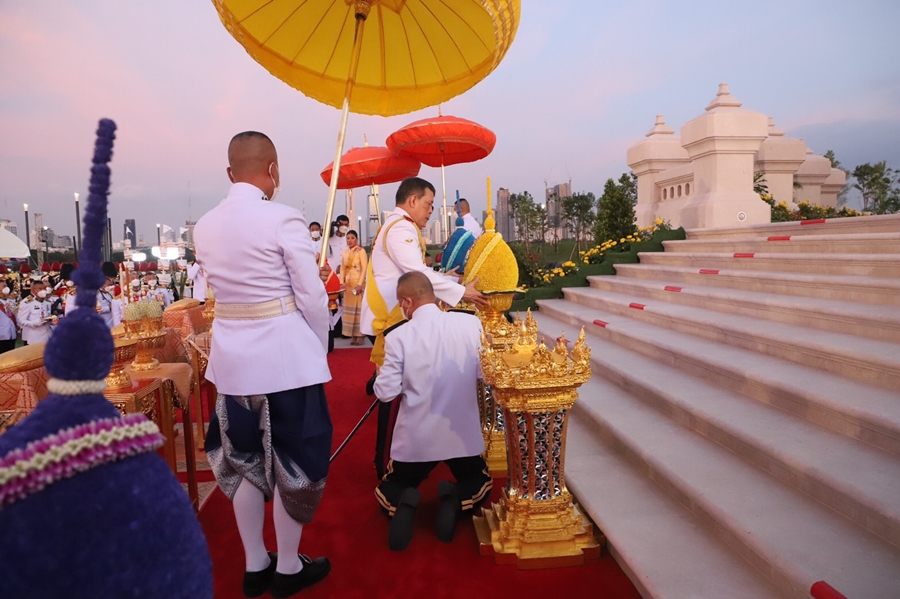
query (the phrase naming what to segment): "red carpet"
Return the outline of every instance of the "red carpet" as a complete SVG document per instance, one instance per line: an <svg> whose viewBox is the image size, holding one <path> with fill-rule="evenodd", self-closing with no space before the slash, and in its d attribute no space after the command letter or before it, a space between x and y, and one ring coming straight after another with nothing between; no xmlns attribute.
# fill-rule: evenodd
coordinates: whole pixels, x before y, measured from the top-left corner
<svg viewBox="0 0 900 599"><path fill-rule="evenodd" d="M522 571L510 566L496 566L492 558L479 556L475 533L469 518L460 521L452 544L438 542L433 529L437 505L436 482L451 475L442 465L421 488L422 500L416 516L416 533L406 552L391 552L387 545L388 521L381 513L373 493L377 480L372 462L376 425L374 413L332 465L324 497L313 522L305 528L299 550L312 556L327 555L334 566L330 575L321 583L296 595L305 598L418 598L437 599L465 597L524 597L547 596L639 599L639 594L612 558L607 555L580 568ZM199 515L214 564L215 599L242 598L243 552L229 501L217 488ZM339 349L328 356L334 380L325 387L335 428L334 448L340 444L371 403L363 388L372 371L368 349ZM265 537L270 550L275 550L275 537L269 512ZM502 483L496 480L492 501L497 499Z"/></svg>

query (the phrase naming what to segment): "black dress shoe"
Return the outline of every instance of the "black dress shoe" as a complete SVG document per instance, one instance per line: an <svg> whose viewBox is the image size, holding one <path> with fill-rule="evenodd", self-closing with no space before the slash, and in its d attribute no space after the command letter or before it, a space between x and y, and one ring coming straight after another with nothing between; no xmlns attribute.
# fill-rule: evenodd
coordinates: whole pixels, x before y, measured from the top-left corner
<svg viewBox="0 0 900 599"><path fill-rule="evenodd" d="M389 537L389 546L392 551L401 551L407 548L413 535L415 513L419 502L420 496L418 490L414 488L407 488L401 494L394 514L390 522Z"/></svg>
<svg viewBox="0 0 900 599"><path fill-rule="evenodd" d="M243 580L243 593L245 597L252 598L258 597L264 594L268 589L271 582L277 566L277 554L269 551L270 564L267 568L261 571L249 572L245 572Z"/></svg>
<svg viewBox="0 0 900 599"><path fill-rule="evenodd" d="M314 559L300 553L299 557L303 564L303 569L295 574L284 574L275 572L271 585L271 594L274 599L285 599L318 582L325 578L331 570L330 562L325 556Z"/></svg>
<svg viewBox="0 0 900 599"><path fill-rule="evenodd" d="M460 502L457 487L454 483L445 480L440 482L438 486L438 494L440 502L436 523L436 532L439 539L443 542L448 543L452 541L454 534L455 527L460 511Z"/></svg>

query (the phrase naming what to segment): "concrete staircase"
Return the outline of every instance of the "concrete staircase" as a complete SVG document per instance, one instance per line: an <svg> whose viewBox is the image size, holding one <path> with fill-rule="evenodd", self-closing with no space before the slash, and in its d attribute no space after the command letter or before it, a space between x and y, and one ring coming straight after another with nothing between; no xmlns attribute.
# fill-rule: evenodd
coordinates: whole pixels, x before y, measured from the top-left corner
<svg viewBox="0 0 900 599"><path fill-rule="evenodd" d="M567 485L608 538L614 555L645 598L808 598L811 585L822 579L849 598L900 598L900 215L772 224L738 229L689 231L686 241L665 242L665 253L640 254L641 265L618 265L616 277L590 277L590 287L565 289L565 299L539 301L538 330L552 340L563 331L570 340L585 326L595 371L571 412L567 445Z"/></svg>

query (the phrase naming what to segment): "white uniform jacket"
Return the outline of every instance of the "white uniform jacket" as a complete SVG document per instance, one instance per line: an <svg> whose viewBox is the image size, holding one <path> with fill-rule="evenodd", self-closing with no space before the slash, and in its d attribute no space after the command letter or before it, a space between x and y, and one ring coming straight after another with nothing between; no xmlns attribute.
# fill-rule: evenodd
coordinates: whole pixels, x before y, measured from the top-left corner
<svg viewBox="0 0 900 599"><path fill-rule="evenodd" d="M199 264L195 261L194 263L187 266L187 271L188 279L192 281L193 285L192 292L192 297L201 301L205 301L206 297L206 290L207 282Z"/></svg>
<svg viewBox="0 0 900 599"><path fill-rule="evenodd" d="M482 235L483 231L481 226L471 214L472 213L468 213L464 215L463 214L464 228L472 233L475 239L476 239Z"/></svg>
<svg viewBox="0 0 900 599"><path fill-rule="evenodd" d="M329 249L326 259L327 263L335 273L338 273L342 260L343 251L347 249L347 244L346 235L340 237L336 235L329 237L328 245Z"/></svg>
<svg viewBox="0 0 900 599"><path fill-rule="evenodd" d="M0 310L0 340L15 340L17 337L17 329L11 318L4 312Z"/></svg>
<svg viewBox="0 0 900 599"><path fill-rule="evenodd" d="M394 430L390 455L392 459L404 462L438 461L481 454L485 447L481 429L477 396L477 381L480 375L480 361L479 356L481 325L476 316L458 312L442 312L435 304L418 307L410 321L389 333L385 338L385 360L375 383L375 395L383 401L390 401L403 393Z"/></svg>
<svg viewBox="0 0 900 599"><path fill-rule="evenodd" d="M278 392L326 382L331 378L326 356L330 316L326 294L315 260L316 250L301 212L292 207L263 200L263 192L249 184L236 182L222 202L199 220L194 230L197 259L219 304L255 304L293 296L298 310L270 318L251 320L235 320L215 319L207 376L222 394L245 396Z"/></svg>
<svg viewBox="0 0 900 599"><path fill-rule="evenodd" d="M385 252L381 233L376 237L370 260L376 284L389 312L397 305L396 293L397 281L402 274L413 271L423 272L432 283L436 297L451 306L458 304L465 291L465 287L459 284L455 277L449 277L436 272L425 265L422 256L417 227L414 223L404 220L410 215L402 208L397 206L386 219L381 231L388 230L386 242L390 255ZM374 335L373 322L375 317L368 305L370 285L367 285L362 304L360 329L363 334ZM402 221L388 228L390 224L398 219Z"/></svg>
<svg viewBox="0 0 900 599"><path fill-rule="evenodd" d="M49 341L52 331L51 324L45 320L51 316L51 304L48 300L40 301L31 296L28 297L20 303L17 320L19 325L22 329L22 337L23 341L30 344Z"/></svg>
<svg viewBox="0 0 900 599"><path fill-rule="evenodd" d="M114 320L113 309L112 305L114 301L112 294L104 290L99 290L97 296L97 304L101 309L99 313L106 324L108 328L112 329L117 324ZM64 315L67 315L78 308L76 302L75 295L70 295L67 299Z"/></svg>

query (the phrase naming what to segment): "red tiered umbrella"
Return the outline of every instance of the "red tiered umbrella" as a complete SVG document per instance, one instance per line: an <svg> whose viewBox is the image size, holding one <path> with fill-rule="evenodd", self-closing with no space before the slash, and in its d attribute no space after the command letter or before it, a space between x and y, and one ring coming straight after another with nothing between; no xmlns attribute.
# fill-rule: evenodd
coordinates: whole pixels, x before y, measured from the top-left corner
<svg viewBox="0 0 900 599"><path fill-rule="evenodd" d="M392 183L417 175L421 166L420 162L413 158L397 156L389 149L385 147L364 146L352 148L342 156L337 185L337 189L348 189L365 186ZM332 162L321 173L321 177L327 185L330 181L334 163Z"/></svg>
<svg viewBox="0 0 900 599"><path fill-rule="evenodd" d="M396 155L412 157L431 167L450 166L456 164L472 162L482 159L490 154L496 144L496 135L490 130L475 122L453 116L438 116L413 122L400 129L387 138L387 145Z"/></svg>
<svg viewBox="0 0 900 599"><path fill-rule="evenodd" d="M397 156L389 148L367 146L352 148L341 157L337 185L337 189L350 189L358 187L391 183L418 175L422 163L413 158ZM330 184L334 163L333 162L321 172L321 177L326 184ZM377 193L373 191L376 199L376 208L379 224L381 220L380 208L377 203Z"/></svg>
<svg viewBox="0 0 900 599"><path fill-rule="evenodd" d="M441 167L444 215L447 213L445 176L444 167L456 164L472 162L482 159L490 154L496 144L496 136L492 131L473 121L453 116L439 116L423 119L409 124L390 135L387 139L387 146L399 156L406 156L414 158L431 167Z"/></svg>

